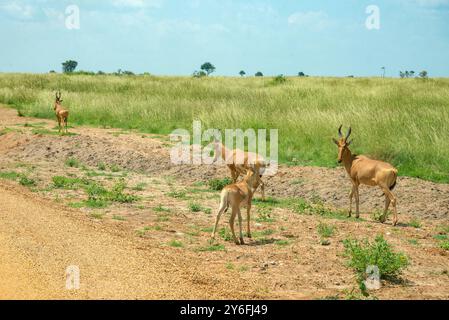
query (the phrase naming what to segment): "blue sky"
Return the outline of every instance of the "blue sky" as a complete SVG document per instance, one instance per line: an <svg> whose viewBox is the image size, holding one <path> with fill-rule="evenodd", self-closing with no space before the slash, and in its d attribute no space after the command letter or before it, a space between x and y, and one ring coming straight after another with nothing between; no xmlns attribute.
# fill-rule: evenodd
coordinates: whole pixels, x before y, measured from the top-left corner
<svg viewBox="0 0 449 320"><path fill-rule="evenodd" d="M217 68L216 75L237 75L243 68L249 75L261 70L266 75L296 75L299 71L318 76L379 76L384 65L388 76L398 76L399 70L428 71L431 77L449 77L449 0L218 0L29 0L0 0L0 72L47 72L52 69L61 71L61 62L71 58L79 62L79 69L110 72L119 69L163 75L189 75L205 61L211 61ZM66 28L66 7L73 4L80 9L80 28L72 31ZM380 29L369 30L364 23L368 17L366 7L374 4L380 9Z"/></svg>

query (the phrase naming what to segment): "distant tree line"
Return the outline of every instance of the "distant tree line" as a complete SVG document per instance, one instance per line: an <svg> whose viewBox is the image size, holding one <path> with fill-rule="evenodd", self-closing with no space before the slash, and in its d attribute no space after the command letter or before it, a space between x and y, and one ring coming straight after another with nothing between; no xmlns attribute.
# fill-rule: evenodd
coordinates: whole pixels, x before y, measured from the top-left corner
<svg viewBox="0 0 449 320"><path fill-rule="evenodd" d="M415 71L400 71L399 74L400 78L413 78L415 75ZM418 77L421 78L425 79L428 78L428 72L424 70L420 72L419 71Z"/></svg>

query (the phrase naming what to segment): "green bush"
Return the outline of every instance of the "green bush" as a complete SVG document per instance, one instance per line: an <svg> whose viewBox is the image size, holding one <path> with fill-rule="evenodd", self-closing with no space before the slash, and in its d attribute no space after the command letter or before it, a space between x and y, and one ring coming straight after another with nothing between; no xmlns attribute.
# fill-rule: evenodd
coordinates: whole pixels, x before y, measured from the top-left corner
<svg viewBox="0 0 449 320"><path fill-rule="evenodd" d="M379 267L380 279L393 279L399 276L403 269L407 267L409 263L406 255L402 253L398 253L394 252L392 246L384 239L382 235L378 235L372 243L365 239L364 241L360 242L356 240L344 240L345 254L349 259L348 266L354 269L359 277L359 281L365 279L365 274L368 266L375 266Z"/></svg>
<svg viewBox="0 0 449 320"><path fill-rule="evenodd" d="M220 191L226 186L232 184L232 180L229 178L226 178L222 179L213 179L208 182L209 187L211 190Z"/></svg>
<svg viewBox="0 0 449 320"><path fill-rule="evenodd" d="M77 159L73 158L69 158L65 161L65 165L69 167L74 167L78 168L80 165L79 161Z"/></svg>
<svg viewBox="0 0 449 320"><path fill-rule="evenodd" d="M322 238L327 238L332 237L335 231L335 227L333 225L329 225L324 223L320 223L317 228L317 230L319 234Z"/></svg>
<svg viewBox="0 0 449 320"><path fill-rule="evenodd" d="M21 176L20 180L19 181L20 184L24 186L35 186L36 184L35 180L29 178L25 176Z"/></svg>

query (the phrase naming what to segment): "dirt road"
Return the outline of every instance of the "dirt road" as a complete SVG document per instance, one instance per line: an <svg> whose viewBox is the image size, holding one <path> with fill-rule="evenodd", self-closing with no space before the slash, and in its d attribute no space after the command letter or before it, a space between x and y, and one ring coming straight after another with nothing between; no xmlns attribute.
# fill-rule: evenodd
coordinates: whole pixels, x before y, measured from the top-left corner
<svg viewBox="0 0 449 320"><path fill-rule="evenodd" d="M181 261L176 255L166 256L163 251L157 248L143 248L139 242L118 229L113 231L110 226L107 231L100 225L85 219L74 211L69 211L45 200L40 199L25 189L1 183L0 188L0 279L0 299L152 299L233 298L228 289L222 292L220 282L213 288L194 284L195 269L193 265L185 267L189 262L189 256ZM68 266L78 266L80 271L80 290L70 291L66 289L66 270ZM224 285L232 288L232 280ZM243 294L237 290L234 298ZM246 298L255 296L250 294Z"/></svg>

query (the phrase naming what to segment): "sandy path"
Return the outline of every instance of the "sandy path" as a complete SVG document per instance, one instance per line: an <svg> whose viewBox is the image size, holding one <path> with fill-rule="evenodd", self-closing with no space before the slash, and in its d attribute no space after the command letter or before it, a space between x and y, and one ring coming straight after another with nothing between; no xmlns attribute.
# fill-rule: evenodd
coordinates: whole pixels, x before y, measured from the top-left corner
<svg viewBox="0 0 449 320"><path fill-rule="evenodd" d="M0 299L56 299L60 298L93 299L138 299L181 298L204 297L205 291L188 283L171 264L177 259L167 259L160 250L143 250L138 248L138 243L134 243L130 240L107 232L93 222L76 216L77 213L58 208L52 203L38 198L24 189L20 190L1 182L0 187L0 284ZM73 264L80 268L80 290L74 292L65 289L65 269Z"/></svg>

